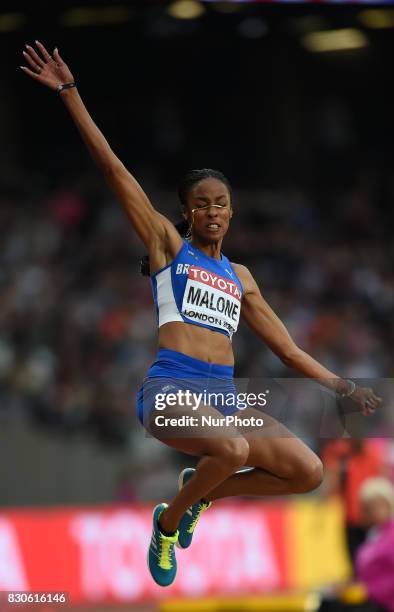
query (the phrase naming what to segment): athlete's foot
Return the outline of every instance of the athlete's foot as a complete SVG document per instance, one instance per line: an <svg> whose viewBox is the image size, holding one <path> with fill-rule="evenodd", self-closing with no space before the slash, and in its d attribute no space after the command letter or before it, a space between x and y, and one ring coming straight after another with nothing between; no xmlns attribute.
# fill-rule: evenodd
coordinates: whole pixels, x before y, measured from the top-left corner
<svg viewBox="0 0 394 612"><path fill-rule="evenodd" d="M148 553L148 566L151 574L155 582L161 586L169 586L175 579L177 568L177 564L175 555L174 546L177 542L178 538L178 531L173 535L164 535L160 529L159 524L159 518L162 512L167 508L167 504L161 503L154 508L153 515L153 528L151 540Z"/></svg>
<svg viewBox="0 0 394 612"><path fill-rule="evenodd" d="M211 502L205 502L200 500L188 508L184 514L179 524L179 537L176 545L180 548L188 548L191 544L195 528L202 513L211 506ZM181 473L178 482L180 491L187 482L188 482L195 472L195 469L191 468L186 468Z"/></svg>

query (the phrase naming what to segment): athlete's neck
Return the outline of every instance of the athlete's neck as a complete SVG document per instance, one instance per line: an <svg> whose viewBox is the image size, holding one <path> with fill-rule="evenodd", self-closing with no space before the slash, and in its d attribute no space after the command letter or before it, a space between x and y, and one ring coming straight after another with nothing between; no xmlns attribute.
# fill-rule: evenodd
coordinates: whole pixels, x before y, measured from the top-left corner
<svg viewBox="0 0 394 612"><path fill-rule="evenodd" d="M222 240L218 241L218 242L206 244L193 237L194 238L190 241L190 245L193 246L206 255L215 259L221 260L221 252Z"/></svg>

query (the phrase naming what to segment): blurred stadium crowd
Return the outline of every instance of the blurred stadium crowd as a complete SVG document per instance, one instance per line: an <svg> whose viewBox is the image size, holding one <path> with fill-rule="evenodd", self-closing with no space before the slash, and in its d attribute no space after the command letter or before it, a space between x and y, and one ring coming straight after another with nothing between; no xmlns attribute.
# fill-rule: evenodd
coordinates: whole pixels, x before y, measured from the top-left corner
<svg viewBox="0 0 394 612"><path fill-rule="evenodd" d="M95 431L104 442L127 445L130 426L136 425L133 402L136 390L155 354L156 326L149 280L139 275L139 258L145 252L119 206L103 188L100 176L84 177L70 185L47 190L20 174L20 184L1 196L1 276L0 343L1 411L5 414L25 413L48 425L71 433L82 428ZM297 343L322 363L344 377L365 378L394 377L394 323L391 316L394 306L394 243L392 239L394 181L372 170L358 175L350 188L330 187L330 194L316 194L297 188L235 192L235 216L223 249L231 259L248 265L259 282L262 293L286 325ZM243 326L234 341L238 377L295 376ZM163 191L155 195L156 206L178 221L175 194Z"/></svg>

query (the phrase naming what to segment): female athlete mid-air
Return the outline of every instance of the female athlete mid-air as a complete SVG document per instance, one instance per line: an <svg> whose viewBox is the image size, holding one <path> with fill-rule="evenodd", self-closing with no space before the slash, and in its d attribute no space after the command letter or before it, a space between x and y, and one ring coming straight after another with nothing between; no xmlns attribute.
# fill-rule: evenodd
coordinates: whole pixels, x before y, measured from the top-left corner
<svg viewBox="0 0 394 612"><path fill-rule="evenodd" d="M203 511L207 510L214 500L230 496L265 496L307 492L320 485L323 473L322 463L315 453L281 424L269 417L264 419L265 436L254 427L230 424L222 417L237 416L246 424L263 414L252 406L242 410L223 400L236 391L233 380L234 361L231 338L236 331L241 313L245 322L284 363L306 377L320 380L322 384L344 397L350 397L366 416L372 414L381 402L372 389L357 387L353 381L340 378L320 364L295 344L282 323L264 300L250 271L241 264L230 263L220 250L233 214L231 190L228 180L217 170L193 170L184 178L179 190L183 217L188 226L187 239L183 238L172 223L154 208L142 188L117 157L87 111L75 85L72 73L55 48L52 55L36 40L36 49L28 45L23 53L27 64L20 68L30 77L56 91L70 114L94 160L103 173L108 184L122 205L134 229L148 250L150 273L159 326L159 352L139 392L137 404L139 417L150 433L172 448L200 458L197 467L184 469L179 478L179 492L169 504L161 503L153 511L153 531L147 559L153 579L164 587L174 582L177 568L174 545L185 548L190 545L195 527ZM200 397L207 390L216 392L217 402L199 404L198 410L185 408L187 397ZM169 403L159 412L155 403L158 395ZM180 417L187 415L195 417L194 423L182 424ZM214 423L210 429L202 425L202 416ZM251 469L239 471L245 465Z"/></svg>

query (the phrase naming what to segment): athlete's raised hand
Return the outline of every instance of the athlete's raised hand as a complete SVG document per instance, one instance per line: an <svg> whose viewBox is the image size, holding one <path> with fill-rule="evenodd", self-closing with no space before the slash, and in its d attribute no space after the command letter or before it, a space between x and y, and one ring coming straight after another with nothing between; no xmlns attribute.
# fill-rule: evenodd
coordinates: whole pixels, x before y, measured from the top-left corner
<svg viewBox="0 0 394 612"><path fill-rule="evenodd" d="M54 90L63 84L73 82L74 78L66 63L61 58L56 47L51 56L43 44L38 41L35 41L38 52L32 47L26 44L26 51L23 51L24 58L31 67L19 66L24 72L36 80Z"/></svg>
<svg viewBox="0 0 394 612"><path fill-rule="evenodd" d="M375 410L379 407L382 402L382 398L381 398L374 393L373 389L364 387L356 387L353 393L348 397L352 400L358 405L361 411L364 416L370 416L374 414Z"/></svg>
<svg viewBox="0 0 394 612"><path fill-rule="evenodd" d="M62 60L56 47L52 56L40 41L35 41L35 47L27 45L23 54L28 66L21 66L22 70L32 78L53 90L59 90L60 97L81 135L93 159L102 171L109 185L122 204L135 230L148 249L149 253L152 271L158 270L167 265L169 260L175 258L182 245L182 239L172 223L155 209L140 185L115 154L102 133L92 119L84 104L76 87L58 88L67 84L74 84L74 78L66 63Z"/></svg>

